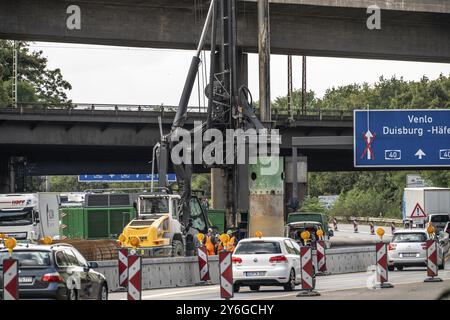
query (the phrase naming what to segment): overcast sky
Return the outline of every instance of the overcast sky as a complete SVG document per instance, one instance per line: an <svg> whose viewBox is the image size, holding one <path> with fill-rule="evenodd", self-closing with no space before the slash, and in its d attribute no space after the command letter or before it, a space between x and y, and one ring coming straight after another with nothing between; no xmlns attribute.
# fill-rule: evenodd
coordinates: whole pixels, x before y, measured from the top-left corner
<svg viewBox="0 0 450 320"><path fill-rule="evenodd" d="M193 52L180 50L168 50L65 44L37 42L31 45L31 49L42 50L49 61L49 68L60 68L65 79L71 83L73 88L68 95L74 102L124 104L154 104L177 105L180 97ZM427 63L375 60L311 57L307 57L307 88L322 96L328 88L355 83L367 82L373 84L381 76L388 78L394 75L398 77L403 76L405 80L418 80L424 75L434 80L441 73L450 76L450 64ZM287 56L271 55L271 100L287 93ZM258 62L256 54L249 54L249 86L255 100L258 100ZM293 57L294 89L301 88L301 57ZM196 85L189 105L198 105L198 93Z"/></svg>

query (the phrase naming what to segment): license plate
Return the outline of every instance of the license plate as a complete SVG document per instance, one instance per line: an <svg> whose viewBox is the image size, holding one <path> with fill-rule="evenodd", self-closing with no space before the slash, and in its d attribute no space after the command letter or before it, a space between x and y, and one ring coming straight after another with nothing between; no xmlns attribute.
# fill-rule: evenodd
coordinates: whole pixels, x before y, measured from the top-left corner
<svg viewBox="0 0 450 320"><path fill-rule="evenodd" d="M418 255L415 253L403 253L402 256L406 258L409 257L415 257Z"/></svg>
<svg viewBox="0 0 450 320"><path fill-rule="evenodd" d="M245 272L245 276L249 277L260 276L264 276L265 274L265 272Z"/></svg>
<svg viewBox="0 0 450 320"><path fill-rule="evenodd" d="M19 277L19 283L22 284L31 284L33 282L33 278L31 277Z"/></svg>

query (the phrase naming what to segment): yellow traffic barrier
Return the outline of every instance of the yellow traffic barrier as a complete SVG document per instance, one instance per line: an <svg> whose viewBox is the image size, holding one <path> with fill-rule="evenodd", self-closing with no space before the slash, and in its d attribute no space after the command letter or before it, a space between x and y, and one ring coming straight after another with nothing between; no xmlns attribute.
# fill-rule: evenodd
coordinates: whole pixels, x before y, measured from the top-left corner
<svg viewBox="0 0 450 320"><path fill-rule="evenodd" d="M306 241L307 240L309 240L311 236L309 231L303 231L301 234L301 238Z"/></svg>
<svg viewBox="0 0 450 320"><path fill-rule="evenodd" d="M202 233L198 233L197 236L197 240L201 243L203 243L203 241L205 237L206 236Z"/></svg>
<svg viewBox="0 0 450 320"><path fill-rule="evenodd" d="M45 237L40 240L42 244L47 245L51 245L53 243L53 239L51 237L47 236Z"/></svg>
<svg viewBox="0 0 450 320"><path fill-rule="evenodd" d="M264 235L263 234L261 231L256 231L255 233L255 237L260 238Z"/></svg>
<svg viewBox="0 0 450 320"><path fill-rule="evenodd" d="M132 247L136 249L140 245L140 241L139 237L135 236L132 236L130 239L130 243Z"/></svg>
<svg viewBox="0 0 450 320"><path fill-rule="evenodd" d="M220 241L225 245L229 242L230 238L231 237L227 234L222 234L219 238Z"/></svg>
<svg viewBox="0 0 450 320"><path fill-rule="evenodd" d="M324 234L323 230L319 229L316 233L320 240L322 240Z"/></svg>
<svg viewBox="0 0 450 320"><path fill-rule="evenodd" d="M13 250L17 244L17 242L15 238L14 237L10 237L5 240L5 246L8 250L10 255L12 255Z"/></svg>
<svg viewBox="0 0 450 320"><path fill-rule="evenodd" d="M385 232L383 228L378 228L376 232L377 234L380 238L381 240L383 236L384 236Z"/></svg>

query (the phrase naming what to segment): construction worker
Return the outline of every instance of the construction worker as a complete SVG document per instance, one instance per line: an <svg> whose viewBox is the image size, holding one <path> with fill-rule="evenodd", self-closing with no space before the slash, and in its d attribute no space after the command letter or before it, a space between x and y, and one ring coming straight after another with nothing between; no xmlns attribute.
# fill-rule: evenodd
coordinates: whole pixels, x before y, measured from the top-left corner
<svg viewBox="0 0 450 320"><path fill-rule="evenodd" d="M236 246L236 238L233 234L233 232L232 230L228 230L227 234L230 236L230 240L229 241L226 245L226 250L229 252L234 252L234 250Z"/></svg>
<svg viewBox="0 0 450 320"><path fill-rule="evenodd" d="M214 244L213 244L210 236L207 236L206 239L205 248L206 246L207 254L208 256L215 255L215 248Z"/></svg>

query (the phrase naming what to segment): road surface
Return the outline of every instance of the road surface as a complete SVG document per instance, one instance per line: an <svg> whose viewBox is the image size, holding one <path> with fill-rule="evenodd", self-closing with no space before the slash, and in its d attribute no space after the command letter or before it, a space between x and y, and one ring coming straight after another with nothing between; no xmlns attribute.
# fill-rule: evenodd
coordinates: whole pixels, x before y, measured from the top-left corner
<svg viewBox="0 0 450 320"><path fill-rule="evenodd" d="M234 300L250 300L301 299L387 299L391 300L396 299L435 299L441 294L444 289L450 289L450 265L448 263L445 270L439 270L439 277L445 281L441 283L424 283L423 281L426 277L426 268L407 268L403 271L397 271L389 272L389 280L395 287L391 289L375 289L371 288L372 280L374 276L372 271L367 272L346 274L317 277L317 290L322 295L318 297L297 297L298 292L285 292L282 288L274 287L261 287L261 291L253 292L246 287L241 288L241 292L235 294ZM219 299L219 285L212 285L210 286L191 287L149 290L144 291L142 296L143 300L204 300ZM121 292L119 293L111 293L108 299L117 300L126 300L126 293ZM297 286L297 291L301 288Z"/></svg>

